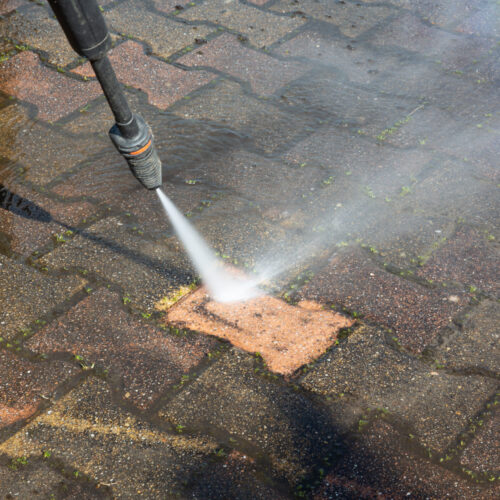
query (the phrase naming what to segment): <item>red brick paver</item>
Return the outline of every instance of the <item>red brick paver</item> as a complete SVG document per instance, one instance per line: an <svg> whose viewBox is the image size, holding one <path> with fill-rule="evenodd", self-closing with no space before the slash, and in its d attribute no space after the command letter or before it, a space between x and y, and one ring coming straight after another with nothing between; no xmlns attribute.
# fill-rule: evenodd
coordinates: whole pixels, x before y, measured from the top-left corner
<svg viewBox="0 0 500 500"><path fill-rule="evenodd" d="M436 251L424 267L419 272L420 276L437 281L456 281L485 292L498 294L500 290L498 267L499 255L498 245L493 236L475 229L463 227L440 249Z"/></svg>
<svg viewBox="0 0 500 500"><path fill-rule="evenodd" d="M135 319L120 308L120 297L103 288L90 297L78 304L59 320L57 324L48 326L27 342L27 347L38 352L70 352L84 357L90 362L96 362L118 376L126 398L142 409L149 407L164 389L180 380L181 376L198 363L216 343L204 337L170 337L160 330Z"/></svg>
<svg viewBox="0 0 500 500"><path fill-rule="evenodd" d="M145 55L143 46L136 42L128 41L114 49L110 54L110 59L117 74L118 79L125 84L139 89L147 93L150 103L163 109L189 93L212 80L214 76L204 71L187 71L177 68ZM86 64L74 70L74 72L83 76L95 76L89 63Z"/></svg>
<svg viewBox="0 0 500 500"><path fill-rule="evenodd" d="M353 251L334 256L326 268L322 269L308 286L301 291L301 297L308 299L330 301L341 305L352 311L365 315L367 319L374 320L392 329L404 347L419 353L436 335L439 329L449 324L453 316L468 303L467 296L459 296L436 289L427 288L384 271L375 265L368 256L363 255L362 251Z"/></svg>
<svg viewBox="0 0 500 500"><path fill-rule="evenodd" d="M42 400L41 395L48 397L58 386L80 371L76 367L64 362L55 362L51 363L43 362L34 363L20 358L9 352L0 350L0 429L34 414Z"/></svg>
<svg viewBox="0 0 500 500"><path fill-rule="evenodd" d="M0 90L6 93L33 104L38 107L38 116L44 120L55 121L82 106L99 95L101 91L97 82L79 82L55 71L49 69L42 65L37 55L32 52L27 51L19 54L3 63L0 67Z"/></svg>
<svg viewBox="0 0 500 500"><path fill-rule="evenodd" d="M274 59L262 53L244 47L233 35L223 34L202 47L180 58L178 62L191 67L200 66L208 66L229 74L244 81L248 81L254 91L260 94L272 94L279 88L302 75L308 69L308 65L300 65L294 62L285 62Z"/></svg>
<svg viewBox="0 0 500 500"><path fill-rule="evenodd" d="M284 374L290 374L301 366L317 358L335 341L339 329L350 326L354 323L342 315L322 309L320 305L305 301L297 307L292 306L281 300L271 297L262 297L235 304L222 304L208 300L205 288L201 288L175 305L167 312L167 317L170 322L229 340L236 346L251 352L260 352L271 370Z"/></svg>

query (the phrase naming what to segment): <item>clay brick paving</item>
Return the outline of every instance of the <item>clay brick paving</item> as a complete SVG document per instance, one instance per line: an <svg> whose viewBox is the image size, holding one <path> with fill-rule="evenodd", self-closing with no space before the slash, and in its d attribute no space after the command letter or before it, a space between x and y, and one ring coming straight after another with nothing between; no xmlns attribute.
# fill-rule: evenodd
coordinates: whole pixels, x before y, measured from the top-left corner
<svg viewBox="0 0 500 500"><path fill-rule="evenodd" d="M70 49L45 2L0 0L0 498L263 498L446 498L491 499L499 497L499 284L500 30L497 1L243 0L148 1L122 0L100 2L115 44L110 56L132 106L151 123L164 167L164 189L226 262L248 273L255 266L292 260L295 265L264 283L270 294L236 306L211 302L154 197L133 181L105 135L112 119L90 67Z"/></svg>

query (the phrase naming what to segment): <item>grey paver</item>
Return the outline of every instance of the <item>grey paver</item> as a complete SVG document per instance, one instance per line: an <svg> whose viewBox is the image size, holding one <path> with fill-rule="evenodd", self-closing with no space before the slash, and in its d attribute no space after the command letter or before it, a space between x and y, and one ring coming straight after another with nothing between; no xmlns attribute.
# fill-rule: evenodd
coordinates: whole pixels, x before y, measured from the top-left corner
<svg viewBox="0 0 500 500"><path fill-rule="evenodd" d="M449 375L443 372L437 371L406 355L396 351L385 344L382 332L370 327L364 327L352 335L306 375L301 382L304 387L319 394L337 396L341 393L360 399L369 408L384 408L415 431L417 438L424 446L443 452L466 426L469 418L475 415L494 391L496 386L496 382L481 377Z"/></svg>

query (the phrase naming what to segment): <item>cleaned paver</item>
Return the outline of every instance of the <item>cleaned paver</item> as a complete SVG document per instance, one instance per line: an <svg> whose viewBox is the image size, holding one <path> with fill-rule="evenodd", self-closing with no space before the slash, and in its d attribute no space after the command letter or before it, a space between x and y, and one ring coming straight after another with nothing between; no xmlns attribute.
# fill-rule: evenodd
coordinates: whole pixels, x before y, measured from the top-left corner
<svg viewBox="0 0 500 500"><path fill-rule="evenodd" d="M175 337L130 316L121 307L122 298L104 288L97 291L92 296L78 304L58 320L57 324L49 325L24 344L26 347L40 354L67 352L84 357L88 364L94 362L101 368L109 370L110 376L116 375L123 397L142 409L150 407L168 387L180 381L182 376L199 363L216 344L211 339L201 336L191 336Z"/></svg>
<svg viewBox="0 0 500 500"><path fill-rule="evenodd" d="M320 356L335 340L339 330L351 326L353 321L337 313L322 309L320 304L308 302L299 303L297 307L289 305L285 302L271 297L261 297L237 304L220 304L210 300L205 289L201 288L167 310L167 319L171 323L227 339L234 345L247 351L260 353L271 370L284 374L290 374L298 368Z"/></svg>
<svg viewBox="0 0 500 500"><path fill-rule="evenodd" d="M382 409L403 422L409 433L415 434L415 438L425 446L442 453L452 444L456 436L466 428L469 418L475 416L495 390L496 382L477 376L463 376L451 375L424 364L388 345L382 331L369 327L363 327L348 337L345 343L338 346L305 375L301 383L306 389L319 394L333 396L348 395L361 401L361 405L367 408Z"/></svg>
<svg viewBox="0 0 500 500"><path fill-rule="evenodd" d="M38 55L30 51L20 53L1 64L0 90L10 95L34 105L38 107L38 115L42 120L54 121L66 115L102 93L97 82L83 82L68 78L56 71L43 66Z"/></svg>
<svg viewBox="0 0 500 500"><path fill-rule="evenodd" d="M48 276L25 265L14 262L0 254L0 336L7 339L12 338L24 329L29 329L32 323L46 321L46 317L59 305L66 301L83 288L85 282L83 278L71 276L60 278Z"/></svg>

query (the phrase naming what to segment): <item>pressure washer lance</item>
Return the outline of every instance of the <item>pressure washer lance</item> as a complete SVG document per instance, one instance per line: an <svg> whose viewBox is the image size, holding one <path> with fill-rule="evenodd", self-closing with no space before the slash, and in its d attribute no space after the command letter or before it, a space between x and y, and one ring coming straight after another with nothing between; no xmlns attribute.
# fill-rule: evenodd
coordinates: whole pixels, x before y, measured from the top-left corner
<svg viewBox="0 0 500 500"><path fill-rule="evenodd" d="M89 60L115 118L116 124L109 130L109 136L120 154L125 158L133 174L143 186L149 189L155 189L161 186L162 181L161 162L155 149L152 131L140 115L132 113L110 62L106 54L111 47L111 38L104 19L96 0L48 0L53 11L71 45L76 52Z"/></svg>

